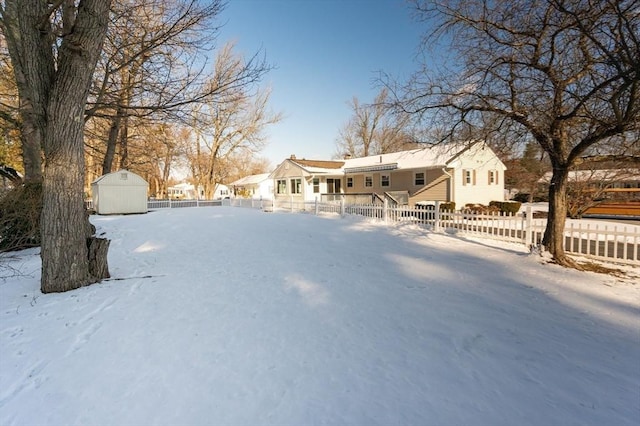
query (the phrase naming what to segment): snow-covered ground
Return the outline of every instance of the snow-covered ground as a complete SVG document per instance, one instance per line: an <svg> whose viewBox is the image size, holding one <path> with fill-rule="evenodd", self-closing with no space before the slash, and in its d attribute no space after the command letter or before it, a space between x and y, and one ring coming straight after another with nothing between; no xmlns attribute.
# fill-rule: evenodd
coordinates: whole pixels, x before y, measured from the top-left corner
<svg viewBox="0 0 640 426"><path fill-rule="evenodd" d="M4 275L10 265L24 275L0 280L0 425L441 425L638 425L640 421L640 286L636 268L625 278L578 272L545 263L519 246L431 233L413 224L388 225L352 218L264 212L242 208L213 207L153 211L145 215L93 217L92 221L112 240L109 261L113 279L71 292L44 295L39 292L39 260L37 249L2 258Z"/></svg>

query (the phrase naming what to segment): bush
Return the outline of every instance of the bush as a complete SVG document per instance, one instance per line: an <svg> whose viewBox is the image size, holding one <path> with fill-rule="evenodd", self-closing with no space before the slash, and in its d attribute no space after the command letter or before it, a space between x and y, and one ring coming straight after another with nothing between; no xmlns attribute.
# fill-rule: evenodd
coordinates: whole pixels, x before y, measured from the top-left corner
<svg viewBox="0 0 640 426"><path fill-rule="evenodd" d="M32 247L40 246L40 216L42 209L42 185L39 183L28 183L13 189L6 193L0 200L0 252L20 250Z"/></svg>
<svg viewBox="0 0 640 426"><path fill-rule="evenodd" d="M511 199L514 201L522 203L526 203L529 202L530 194L526 193L518 193Z"/></svg>
<svg viewBox="0 0 640 426"><path fill-rule="evenodd" d="M521 203L525 203L529 202L530 194L528 193L519 193L512 197L512 201L521 202ZM541 193L535 193L532 199L533 202L548 202L548 193L539 192Z"/></svg>
<svg viewBox="0 0 640 426"><path fill-rule="evenodd" d="M440 211L454 211L455 209L455 202L444 202L440 203Z"/></svg>
<svg viewBox="0 0 640 426"><path fill-rule="evenodd" d="M522 204L521 202L509 201L491 201L489 205L495 207L503 214L507 214L511 215L516 214L519 210Z"/></svg>
<svg viewBox="0 0 640 426"><path fill-rule="evenodd" d="M500 212L499 208L495 206L491 205L488 206L480 204L476 204L470 203L471 204L466 204L463 210L465 212L473 213L478 214L496 214Z"/></svg>

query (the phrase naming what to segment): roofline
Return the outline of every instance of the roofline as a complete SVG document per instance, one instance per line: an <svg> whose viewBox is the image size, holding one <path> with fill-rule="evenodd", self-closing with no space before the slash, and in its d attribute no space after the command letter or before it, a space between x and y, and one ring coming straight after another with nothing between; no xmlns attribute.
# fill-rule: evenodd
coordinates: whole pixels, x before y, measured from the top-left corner
<svg viewBox="0 0 640 426"><path fill-rule="evenodd" d="M397 170L398 168L398 163L389 163L385 164L381 164L368 166L353 167L349 168L344 168L343 170L345 174L353 173L372 172L378 171Z"/></svg>

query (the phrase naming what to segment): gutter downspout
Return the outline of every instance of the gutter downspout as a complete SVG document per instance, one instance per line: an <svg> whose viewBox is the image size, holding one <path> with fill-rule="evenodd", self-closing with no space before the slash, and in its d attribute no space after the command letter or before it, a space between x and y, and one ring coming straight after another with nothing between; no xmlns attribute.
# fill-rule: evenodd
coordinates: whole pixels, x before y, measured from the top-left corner
<svg viewBox="0 0 640 426"><path fill-rule="evenodd" d="M449 198L449 201L454 201L453 199L453 195L452 193L454 188L453 185L453 175L449 173L446 169L446 167L444 167L441 169L444 174L449 177L450 182L448 198Z"/></svg>

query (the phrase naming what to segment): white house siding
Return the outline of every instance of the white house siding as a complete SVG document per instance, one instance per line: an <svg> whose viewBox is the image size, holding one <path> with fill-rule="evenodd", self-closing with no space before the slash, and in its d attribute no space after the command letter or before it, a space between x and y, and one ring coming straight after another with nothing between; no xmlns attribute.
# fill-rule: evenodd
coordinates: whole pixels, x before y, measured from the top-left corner
<svg viewBox="0 0 640 426"><path fill-rule="evenodd" d="M315 198L313 192L313 186L311 174L306 171L296 164L286 159L271 175L274 185L273 190L275 199L292 199L295 201L313 201ZM294 179L301 179L301 193L297 194L293 194L291 188L291 181ZM278 193L278 180L286 180L285 191L282 193Z"/></svg>
<svg viewBox="0 0 640 426"><path fill-rule="evenodd" d="M267 179L254 186L252 198L255 199L273 199L273 182L271 179Z"/></svg>
<svg viewBox="0 0 640 426"><path fill-rule="evenodd" d="M456 208L461 208L468 204L480 204L487 205L492 201L504 201L504 176L505 166L489 149L482 149L483 145L480 144L473 147L454 160L449 166L456 168L453 174L454 186L453 200L456 204ZM494 175L494 183L489 183L489 173L491 170ZM469 171L471 182L466 182L467 171Z"/></svg>

